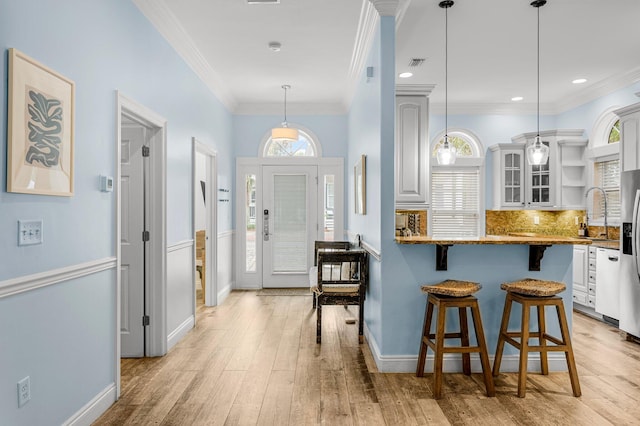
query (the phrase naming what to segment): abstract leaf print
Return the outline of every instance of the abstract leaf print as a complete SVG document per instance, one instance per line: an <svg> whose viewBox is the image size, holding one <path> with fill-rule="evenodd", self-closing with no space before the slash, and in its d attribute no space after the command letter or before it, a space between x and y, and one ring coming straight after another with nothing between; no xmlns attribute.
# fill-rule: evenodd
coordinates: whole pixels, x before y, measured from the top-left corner
<svg viewBox="0 0 640 426"><path fill-rule="evenodd" d="M39 163L43 166L49 168L59 165L61 143L62 141L62 127L63 111L60 100L53 98L48 98L44 95L33 90L29 90L28 95L32 102L28 102L28 110L30 117L27 124L29 131L28 137L29 143L29 147L25 159L29 164Z"/></svg>

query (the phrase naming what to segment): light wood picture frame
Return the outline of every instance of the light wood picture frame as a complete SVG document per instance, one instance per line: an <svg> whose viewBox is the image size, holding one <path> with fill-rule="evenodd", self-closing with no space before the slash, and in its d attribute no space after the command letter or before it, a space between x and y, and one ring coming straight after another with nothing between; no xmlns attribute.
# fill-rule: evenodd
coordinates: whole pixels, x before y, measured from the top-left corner
<svg viewBox="0 0 640 426"><path fill-rule="evenodd" d="M355 202L355 214L366 215L366 155L362 155L354 167L354 184L355 194L354 198Z"/></svg>
<svg viewBox="0 0 640 426"><path fill-rule="evenodd" d="M73 170L74 148L74 106L75 86L74 82L34 60L16 49L10 48L9 53L7 167L7 192L60 196L73 196L74 188Z"/></svg>

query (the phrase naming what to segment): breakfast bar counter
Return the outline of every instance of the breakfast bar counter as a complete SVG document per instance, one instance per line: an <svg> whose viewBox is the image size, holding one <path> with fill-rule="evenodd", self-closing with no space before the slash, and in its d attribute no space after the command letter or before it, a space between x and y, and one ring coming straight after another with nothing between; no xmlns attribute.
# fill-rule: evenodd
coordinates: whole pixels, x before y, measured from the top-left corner
<svg viewBox="0 0 640 426"><path fill-rule="evenodd" d="M546 248L552 245L589 245L593 243L590 239L566 237L555 235L545 235L530 233L513 233L510 235L490 235L482 237L448 238L435 238L427 236L412 236L408 237L400 236L396 236L395 241L399 244L421 244L436 245L436 270L440 271L447 270L447 259L449 246L458 245L529 245L529 271L540 271L540 262Z"/></svg>

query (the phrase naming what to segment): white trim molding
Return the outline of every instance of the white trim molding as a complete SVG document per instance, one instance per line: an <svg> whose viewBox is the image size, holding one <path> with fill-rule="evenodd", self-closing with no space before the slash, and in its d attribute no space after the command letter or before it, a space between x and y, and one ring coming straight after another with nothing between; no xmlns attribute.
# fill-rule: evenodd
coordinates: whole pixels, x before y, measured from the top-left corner
<svg viewBox="0 0 640 426"><path fill-rule="evenodd" d="M155 26L158 31L171 45L175 50L185 61L227 108L232 111L236 108L237 102L231 93L225 86L223 80L209 64L179 21L163 1L151 0L133 0L133 2L151 23Z"/></svg>
<svg viewBox="0 0 640 426"><path fill-rule="evenodd" d="M368 329L366 322L364 325L364 333L378 370L383 373L415 373L417 365L418 355L382 355L378 345ZM443 368L443 372L448 373L457 373L462 372L462 358L457 354L444 354ZM549 371L558 372L568 372L566 359L563 353L559 353L548 354L548 361ZM503 355L500 367L500 371L506 373L519 372L519 354L512 354L510 355ZM529 354L528 358L527 367L527 372L540 372L540 359L539 354ZM471 371L477 373L482 372L482 366L478 354L471 354ZM430 373L433 371L434 358L432 354L427 356L425 366L425 372ZM490 353L489 357L490 365L493 365L495 355Z"/></svg>
<svg viewBox="0 0 640 426"><path fill-rule="evenodd" d="M195 324L195 317L192 315L186 319L174 330L168 335L167 340L167 350L171 349L174 346L194 328Z"/></svg>
<svg viewBox="0 0 640 426"><path fill-rule="evenodd" d="M172 245L167 246L167 253L169 253L183 249L192 247L194 243L194 240L185 240Z"/></svg>
<svg viewBox="0 0 640 426"><path fill-rule="evenodd" d="M73 426L90 425L102 415L112 405L116 402L116 387L115 383L112 383L108 386L72 416L63 423L63 426Z"/></svg>
<svg viewBox="0 0 640 426"><path fill-rule="evenodd" d="M109 258L100 259L34 274L15 278L7 280L0 281L0 299L6 297L66 281L86 276L110 269L116 268L116 257L107 257Z"/></svg>
<svg viewBox="0 0 640 426"><path fill-rule="evenodd" d="M399 4L399 0L370 0L370 1L378 12L380 16L396 16L398 9Z"/></svg>

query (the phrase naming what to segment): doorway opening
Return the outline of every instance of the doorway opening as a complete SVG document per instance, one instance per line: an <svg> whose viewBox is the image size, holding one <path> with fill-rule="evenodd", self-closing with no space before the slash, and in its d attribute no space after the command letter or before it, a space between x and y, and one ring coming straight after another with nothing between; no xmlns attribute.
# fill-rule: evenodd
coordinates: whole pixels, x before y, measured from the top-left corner
<svg viewBox="0 0 640 426"><path fill-rule="evenodd" d="M217 204L220 199L225 201L226 197L218 196L216 152L203 143L193 137L193 186L194 190L193 197L193 216L195 249L194 253L194 317L199 306L217 306Z"/></svg>
<svg viewBox="0 0 640 426"><path fill-rule="evenodd" d="M162 356L167 352L166 311L166 120L147 108L117 92L116 195L116 262L117 266L116 287L116 329L118 333L116 347L117 396L120 396L120 357Z"/></svg>

